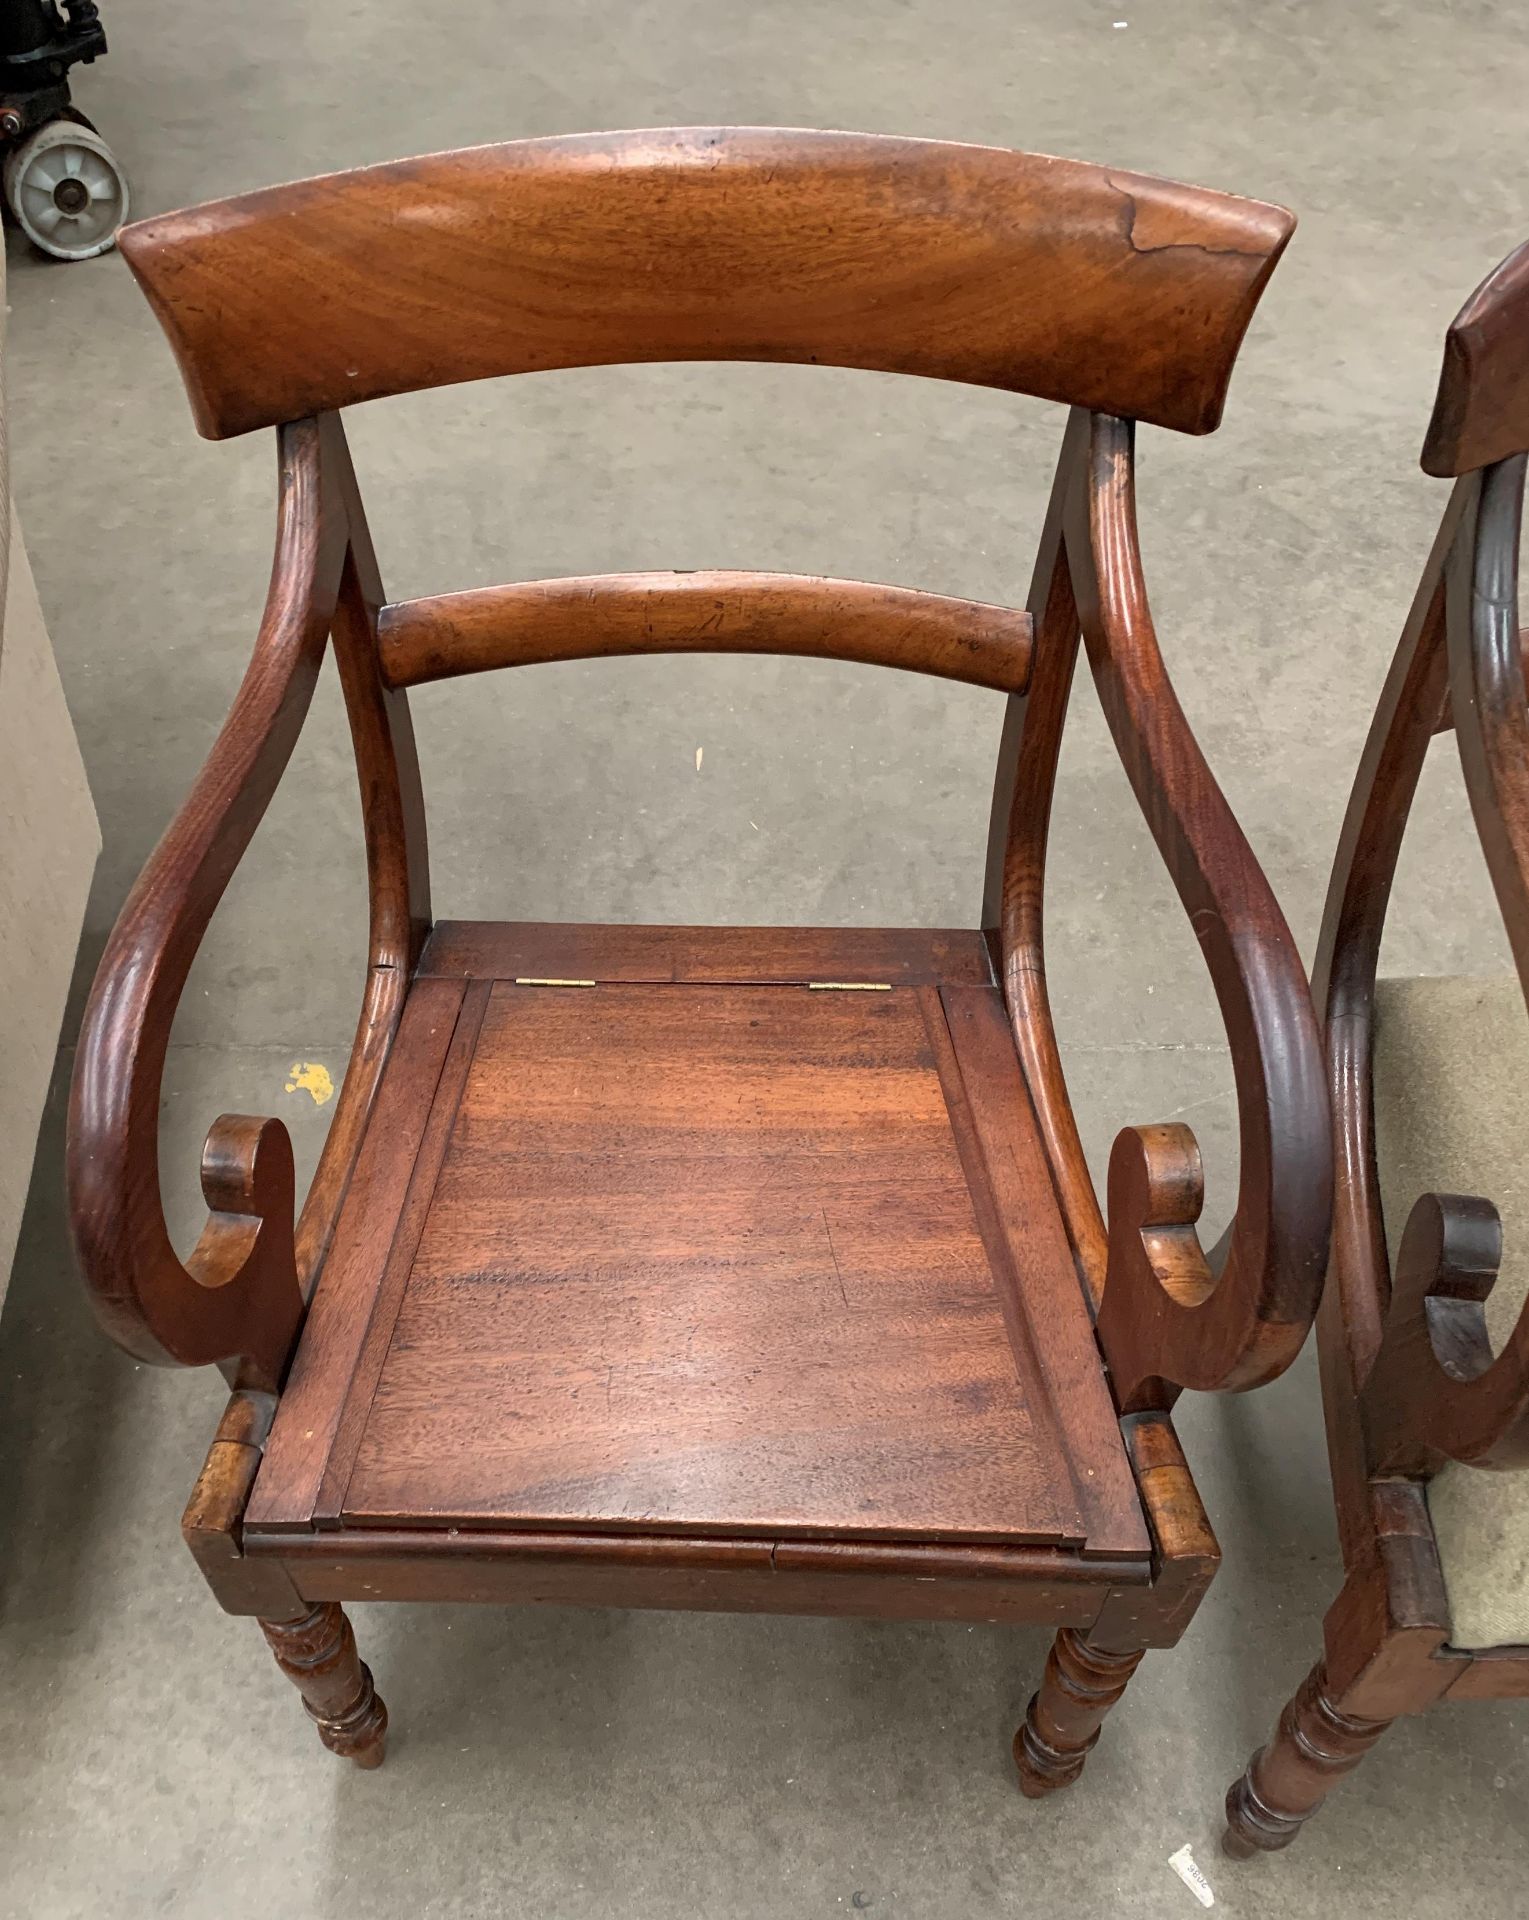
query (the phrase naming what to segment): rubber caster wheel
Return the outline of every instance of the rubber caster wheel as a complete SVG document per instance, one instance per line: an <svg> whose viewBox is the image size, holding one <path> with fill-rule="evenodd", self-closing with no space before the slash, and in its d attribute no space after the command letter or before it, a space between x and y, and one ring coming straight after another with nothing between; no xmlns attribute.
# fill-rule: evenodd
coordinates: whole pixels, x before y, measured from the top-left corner
<svg viewBox="0 0 1529 1920"><path fill-rule="evenodd" d="M36 130L5 160L3 178L4 195L23 231L38 249L66 262L88 259L110 249L130 207L127 180L111 151L91 126L73 118L60 118Z"/></svg>

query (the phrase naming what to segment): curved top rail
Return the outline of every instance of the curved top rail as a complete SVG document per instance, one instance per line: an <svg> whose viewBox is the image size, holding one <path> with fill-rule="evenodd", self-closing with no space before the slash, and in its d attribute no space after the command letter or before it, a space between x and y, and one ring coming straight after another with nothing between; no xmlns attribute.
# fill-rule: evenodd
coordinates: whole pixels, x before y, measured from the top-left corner
<svg viewBox="0 0 1529 1920"><path fill-rule="evenodd" d="M1267 277L1295 226L1276 206L1125 171L1008 150L873 135L760 128L687 128L530 140L411 159L252 193L127 226L118 241L175 348L200 430L214 439L387 395L536 369L672 360L809 362L930 376L1035 394L1201 434L1217 426L1237 349Z"/></svg>
<svg viewBox="0 0 1529 1920"><path fill-rule="evenodd" d="M1423 470L1437 477L1453 477L1529 450L1529 245L1528 241L1499 263L1470 296L1448 329L1437 395L1421 459Z"/></svg>

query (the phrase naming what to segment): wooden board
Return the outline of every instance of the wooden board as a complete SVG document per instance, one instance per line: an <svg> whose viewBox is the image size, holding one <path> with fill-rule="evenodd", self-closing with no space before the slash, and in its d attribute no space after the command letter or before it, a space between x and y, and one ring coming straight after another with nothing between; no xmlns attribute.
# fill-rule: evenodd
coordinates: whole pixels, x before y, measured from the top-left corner
<svg viewBox="0 0 1529 1920"><path fill-rule="evenodd" d="M367 1330L397 1221L431 1116L436 1111L439 1082L458 1023L465 992L460 982L429 980L417 984L408 1001L290 1373L246 1515L247 1524L303 1522L310 1518Z"/></svg>
<svg viewBox="0 0 1529 1920"><path fill-rule="evenodd" d="M1202 434L1216 427L1236 351L1263 287L1295 224L1284 209L1134 173L1043 155L864 134L728 127L646 130L520 141L374 166L155 216L122 229L118 244L172 341L202 432L217 438L402 392L519 372L631 362L749 360L845 366L986 384Z"/></svg>
<svg viewBox="0 0 1529 1920"><path fill-rule="evenodd" d="M1032 656L1032 622L1028 612L888 585L778 573L669 571L538 580L462 591L385 606L379 613L377 658L388 686L399 687L509 666L660 653L749 653L828 658L922 672L1012 694L1025 690Z"/></svg>
<svg viewBox="0 0 1529 1920"><path fill-rule="evenodd" d="M1082 1560L1061 1550L1035 1547L959 1547L675 1537L352 1529L335 1533L244 1537L251 1564L312 1600L581 1605L1084 1627L1098 1618L1107 1594L1139 1596L1150 1607L1152 1571L1146 1559Z"/></svg>
<svg viewBox="0 0 1529 1920"><path fill-rule="evenodd" d="M461 1529L498 1537L624 1535L827 1542L1053 1547L1080 1559L1147 1560L1148 1538L996 989L969 983L987 967L979 935L465 926L440 929L417 988L469 993L443 1068L414 1075L413 1152L390 1200L367 1191L371 1280L349 1291L343 1340L314 1313L326 1350L306 1344L249 1511L253 1531ZM814 989L804 976L823 957L862 982L873 969L952 976L957 1044L937 984ZM599 978L597 987L520 984L479 971L486 960L520 967L531 954L556 978Z"/></svg>
<svg viewBox="0 0 1529 1920"><path fill-rule="evenodd" d="M603 982L785 983L858 981L891 984L994 984L990 955L982 934L963 930L777 927L756 928L460 922L438 923L420 962L419 973L460 978L588 978Z"/></svg>

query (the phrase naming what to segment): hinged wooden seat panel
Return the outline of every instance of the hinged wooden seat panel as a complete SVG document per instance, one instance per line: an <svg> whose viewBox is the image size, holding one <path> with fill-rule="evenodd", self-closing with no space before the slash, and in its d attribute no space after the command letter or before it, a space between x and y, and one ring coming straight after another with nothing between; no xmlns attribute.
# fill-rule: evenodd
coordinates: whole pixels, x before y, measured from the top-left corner
<svg viewBox="0 0 1529 1920"><path fill-rule="evenodd" d="M1045 1402L1026 1404L982 1246L916 990L813 992L800 987L610 986L587 991L495 985L345 1504L360 1520L720 1530L1078 1541L1082 1526L1065 1469L1058 1484Z"/></svg>
<svg viewBox="0 0 1529 1920"><path fill-rule="evenodd" d="M711 930L668 929L665 952L680 981L578 987L479 980L465 996L455 1044L466 1071L415 1082L433 1115L413 1114L410 1138L437 1137L438 1165L396 1166L391 1196L362 1184L336 1241L338 1271L363 1237L373 1293L372 1365L357 1368L324 1481L341 1497L317 1500L318 1524L1010 1542L1145 1556L1149 1543L1096 1360L1084 1299L1032 1136L1022 1218L994 1205L986 1158L1014 1160L1009 1139L983 1143L974 1113L1008 1136L1024 1101L996 988L953 987L987 1001L1015 1082L991 1096L965 1082L995 1073L971 1040L959 1062L938 986L877 983L855 957L855 934L828 935L854 985L684 983L685 973L706 970ZM312 1395L301 1349L251 1508L251 1524L304 1522L302 1511L277 1512L288 1448L311 1451ZM553 978L628 967L631 929L546 928L538 947ZM1087 1399L1110 1443L1073 1470L1059 1380ZM780 976L803 934L755 935L756 966ZM401 1216L392 1235L376 1231L379 1205ZM873 961L895 936L872 933L865 944ZM323 1342L323 1288L310 1326ZM480 960L498 930L478 929Z"/></svg>

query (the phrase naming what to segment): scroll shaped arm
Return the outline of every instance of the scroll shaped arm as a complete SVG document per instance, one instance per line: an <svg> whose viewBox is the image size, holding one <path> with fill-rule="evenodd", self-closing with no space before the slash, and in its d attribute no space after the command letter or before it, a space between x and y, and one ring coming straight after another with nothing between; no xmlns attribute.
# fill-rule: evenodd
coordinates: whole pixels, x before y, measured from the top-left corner
<svg viewBox="0 0 1529 1920"><path fill-rule="evenodd" d="M1414 1204L1400 1245L1381 1345L1360 1395L1371 1473L1431 1477L1448 1459L1492 1469L1529 1466L1529 1301L1525 1302L1505 1346L1494 1358L1483 1306L1497 1278L1503 1244L1498 1212L1487 1200L1467 1196L1428 1194Z"/></svg>
<svg viewBox="0 0 1529 1920"><path fill-rule="evenodd" d="M202 935L287 766L311 699L334 614L347 552L347 531L320 458L325 424L312 419L281 428L279 529L270 588L251 665L203 770L127 900L106 948L85 1013L71 1094L68 1167L75 1244L101 1319L115 1338L140 1359L162 1363L219 1363L235 1386L277 1388L304 1310L293 1250L294 1175L290 1140L280 1122L225 1115L212 1127L203 1161L203 1186L212 1214L187 1263L180 1262L169 1237L160 1193L157 1143L162 1076L173 1015Z"/></svg>
<svg viewBox="0 0 1529 1920"><path fill-rule="evenodd" d="M1496 1468L1529 1465L1529 1302L1525 1303L1503 1349L1494 1359L1483 1308L1498 1274L1502 1235L1496 1209L1485 1199L1431 1193L1416 1201L1404 1231L1378 1342L1360 1395L1371 1472L1428 1476L1449 1460ZM1518 453L1460 479L1447 523L1448 547L1435 564L1434 599L1442 608L1450 712L1473 814L1521 981L1529 984L1529 693L1526 689L1517 592L1526 456Z"/></svg>
<svg viewBox="0 0 1529 1920"><path fill-rule="evenodd" d="M1066 517L1066 548L1087 653L1106 718L1139 803L1202 947L1229 1038L1239 1111L1241 1170L1236 1215L1219 1249L1207 1259L1194 1227L1203 1193L1199 1157L1191 1132L1182 1126L1129 1129L1116 1138L1109 1171L1108 1262L1097 1330L1122 1412L1169 1404L1178 1388L1245 1389L1275 1377L1299 1352L1319 1301L1328 1239L1332 1177L1329 1123L1317 1029L1298 952L1274 897L1192 734L1163 666L1145 593L1135 522L1132 423L1096 414L1086 461L1080 462Z"/></svg>

